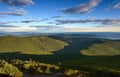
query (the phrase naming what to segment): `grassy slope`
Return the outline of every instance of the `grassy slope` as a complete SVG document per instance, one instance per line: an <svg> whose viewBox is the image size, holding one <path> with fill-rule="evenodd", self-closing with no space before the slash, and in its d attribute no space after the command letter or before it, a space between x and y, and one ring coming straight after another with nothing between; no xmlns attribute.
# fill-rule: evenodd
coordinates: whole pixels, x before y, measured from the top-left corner
<svg viewBox="0 0 120 77"><path fill-rule="evenodd" d="M84 55L89 55L100 56L109 55L107 56L112 55L120 55L120 42L110 41L106 41L106 42L99 44L94 44L87 49L86 50L82 50L81 53Z"/></svg>
<svg viewBox="0 0 120 77"><path fill-rule="evenodd" d="M64 48L65 45L66 47L67 43L65 43L65 42L53 39L50 38L45 36L38 36L40 37L36 36L22 37L7 36L3 36L5 37L0 37L0 53L7 52L19 52L23 53L36 54L44 54L58 50Z"/></svg>

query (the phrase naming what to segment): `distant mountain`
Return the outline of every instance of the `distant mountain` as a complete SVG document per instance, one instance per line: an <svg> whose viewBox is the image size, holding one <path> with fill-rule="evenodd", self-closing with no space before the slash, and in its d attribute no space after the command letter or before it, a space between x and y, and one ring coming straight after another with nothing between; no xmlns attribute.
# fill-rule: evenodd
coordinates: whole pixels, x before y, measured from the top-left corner
<svg viewBox="0 0 120 77"><path fill-rule="evenodd" d="M34 32L0 32L0 36L37 36L44 35L45 36L50 35L63 34L65 33L46 33Z"/></svg>
<svg viewBox="0 0 120 77"><path fill-rule="evenodd" d="M94 44L87 49L86 50L82 50L81 52L83 55L96 56L104 56L108 55L106 56L120 55L120 41L106 41L106 42L99 44Z"/></svg>
<svg viewBox="0 0 120 77"><path fill-rule="evenodd" d="M120 40L120 32L66 32L52 33L47 33L33 32L0 32L0 36L14 36L12 35L17 36L22 36L20 37L24 36L22 37L27 36L41 36L39 35L47 36L51 36L52 35L57 36L60 35L58 36L65 35L77 35L88 36L94 38L100 38L114 40Z"/></svg>
<svg viewBox="0 0 120 77"><path fill-rule="evenodd" d="M58 50L64 48L64 46L69 45L65 42L61 41L50 38L46 36L31 36L23 37L9 36L4 36L0 37L0 53L9 52L18 52L30 54L47 54Z"/></svg>

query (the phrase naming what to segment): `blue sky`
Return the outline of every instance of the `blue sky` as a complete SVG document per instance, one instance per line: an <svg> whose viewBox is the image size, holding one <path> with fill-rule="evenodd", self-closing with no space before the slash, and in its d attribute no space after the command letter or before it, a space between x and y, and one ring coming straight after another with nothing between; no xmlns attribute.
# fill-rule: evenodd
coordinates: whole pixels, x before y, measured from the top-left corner
<svg viewBox="0 0 120 77"><path fill-rule="evenodd" d="M120 0L0 0L0 32L120 32Z"/></svg>

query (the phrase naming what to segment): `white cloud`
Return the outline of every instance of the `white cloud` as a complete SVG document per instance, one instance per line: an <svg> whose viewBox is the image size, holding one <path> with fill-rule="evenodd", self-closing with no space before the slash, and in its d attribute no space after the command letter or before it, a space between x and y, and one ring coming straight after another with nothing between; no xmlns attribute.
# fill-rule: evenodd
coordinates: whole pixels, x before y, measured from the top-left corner
<svg viewBox="0 0 120 77"><path fill-rule="evenodd" d="M92 23L106 25L116 25L114 26L119 25L120 27L120 19L118 18L119 19L115 18L117 19L113 18L109 18L111 19L88 19L84 20L82 19L74 20L76 19L72 20L56 20L57 24L67 24L80 23Z"/></svg>
<svg viewBox="0 0 120 77"><path fill-rule="evenodd" d="M105 10L111 10L116 9L120 9L120 2L115 2L115 3L107 7Z"/></svg>
<svg viewBox="0 0 120 77"><path fill-rule="evenodd" d="M89 12L101 2L101 0L90 0L90 2L82 4L79 5L71 8L62 8L59 10L66 13L75 14L79 14L88 13Z"/></svg>
<svg viewBox="0 0 120 77"><path fill-rule="evenodd" d="M33 5L35 3L31 0L0 0L0 2L4 3L11 6L22 6L29 5Z"/></svg>
<svg viewBox="0 0 120 77"><path fill-rule="evenodd" d="M0 31L7 32L31 32L39 30L35 27L22 27L18 26L20 27L0 27Z"/></svg>
<svg viewBox="0 0 120 77"><path fill-rule="evenodd" d="M79 28L68 28L67 27L66 32L120 32L120 27L119 26L115 27L111 26L112 27L95 27L83 28L77 27Z"/></svg>
<svg viewBox="0 0 120 77"><path fill-rule="evenodd" d="M4 16L8 15L17 16L22 16L26 14L26 10L22 9L23 8L18 9L14 8L9 8L10 11L6 12L0 12L0 15L4 15Z"/></svg>

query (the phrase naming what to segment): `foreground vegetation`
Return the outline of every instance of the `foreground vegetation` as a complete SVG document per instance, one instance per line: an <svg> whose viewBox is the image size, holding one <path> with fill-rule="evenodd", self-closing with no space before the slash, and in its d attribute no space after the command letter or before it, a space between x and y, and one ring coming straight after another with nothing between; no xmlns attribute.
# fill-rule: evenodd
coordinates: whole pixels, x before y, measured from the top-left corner
<svg viewBox="0 0 120 77"><path fill-rule="evenodd" d="M65 77L75 76L79 76L78 75L82 77L87 77L87 74L78 70L72 69L62 68L53 64L47 64L34 61L30 60L28 61L24 61L16 59L15 60L9 61L9 64L8 62L4 60L0 60L0 76L2 76L9 77L7 76L16 77L21 77L25 76L22 74L37 74L42 75L44 76L45 74L50 75L55 73L59 76L62 77L66 76Z"/></svg>
<svg viewBox="0 0 120 77"><path fill-rule="evenodd" d="M16 67L11 64L10 65L7 61L3 60L0 60L0 73L1 75L0 76L5 76L3 77L7 76L18 77L22 77L23 76L21 71Z"/></svg>
<svg viewBox="0 0 120 77"><path fill-rule="evenodd" d="M71 68L70 66L70 68L67 66L62 65L64 64L59 64L57 65L53 64L43 63L36 61L30 60L32 59L23 61L21 60L15 59L10 61L0 60L0 77L26 77L26 75L36 75L44 77L44 75L51 76L53 75L53 77L54 77L54 74L55 74L60 77L78 77L76 76L81 77L118 77L120 76L120 72L118 70L118 72L111 70L108 71L107 69L103 68L94 68L87 66L82 67L78 66L75 66Z"/></svg>

